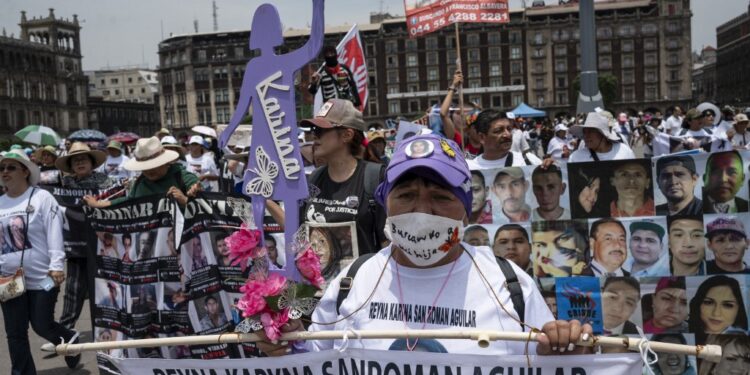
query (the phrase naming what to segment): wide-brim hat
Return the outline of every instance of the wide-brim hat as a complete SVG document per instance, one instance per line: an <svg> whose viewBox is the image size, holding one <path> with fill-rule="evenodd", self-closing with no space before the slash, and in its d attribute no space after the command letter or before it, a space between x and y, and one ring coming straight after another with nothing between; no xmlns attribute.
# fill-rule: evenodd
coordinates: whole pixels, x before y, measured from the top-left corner
<svg viewBox="0 0 750 375"><path fill-rule="evenodd" d="M98 150L91 150L87 144L80 142L76 142L75 141L66 155L59 158L55 161L55 167L61 171L68 173L74 173L70 163L71 158L77 155L89 155L92 160L92 169L96 169L106 161L107 157L106 153Z"/></svg>
<svg viewBox="0 0 750 375"><path fill-rule="evenodd" d="M161 138L161 143L164 148L178 152L181 158L183 156L187 153L185 149L182 145L181 146L174 136L168 135Z"/></svg>
<svg viewBox="0 0 750 375"><path fill-rule="evenodd" d="M570 127L569 131L574 137L583 138L583 129L588 128L598 130L606 138L614 142L620 141L620 138L610 130L608 117L598 112L589 112L583 125L575 125Z"/></svg>
<svg viewBox="0 0 750 375"><path fill-rule="evenodd" d="M39 166L32 162L25 153L21 150L14 150L7 151L3 156L0 157L0 163L4 160L13 160L22 164L30 171L28 181L31 186L35 186L39 183L40 179L40 171ZM0 186L3 186L2 180L0 180Z"/></svg>
<svg viewBox="0 0 750 375"><path fill-rule="evenodd" d="M157 137L151 137L149 138L142 138L137 141L136 147L133 153L133 157L124 163L123 167L130 171L141 171L153 169L175 161L179 158L178 152L166 149L160 142Z"/></svg>
<svg viewBox="0 0 750 375"><path fill-rule="evenodd" d="M706 111L710 111L714 113L713 124L715 126L721 122L722 118L722 113L719 108L715 105L709 102L700 103L696 108L699 112L703 113Z"/></svg>

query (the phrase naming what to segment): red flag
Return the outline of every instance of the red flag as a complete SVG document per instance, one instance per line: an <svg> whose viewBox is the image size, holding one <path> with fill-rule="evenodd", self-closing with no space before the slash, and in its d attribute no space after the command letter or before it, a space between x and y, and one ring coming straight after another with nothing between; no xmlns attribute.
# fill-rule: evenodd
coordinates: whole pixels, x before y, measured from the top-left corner
<svg viewBox="0 0 750 375"><path fill-rule="evenodd" d="M360 111L364 111L368 97L368 75L364 50L359 34L357 25L355 24L341 41L337 47L338 57L340 61L349 67L353 74L357 87L361 104Z"/></svg>

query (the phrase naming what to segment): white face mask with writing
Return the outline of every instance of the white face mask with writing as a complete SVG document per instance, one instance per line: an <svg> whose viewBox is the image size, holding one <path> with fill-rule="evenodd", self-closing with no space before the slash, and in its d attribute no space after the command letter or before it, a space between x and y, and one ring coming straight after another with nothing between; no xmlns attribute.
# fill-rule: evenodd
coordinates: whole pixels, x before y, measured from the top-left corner
<svg viewBox="0 0 750 375"><path fill-rule="evenodd" d="M386 237L407 256L411 263L419 267L428 267L443 259L454 245L460 242L463 236L464 226L462 220L456 220L444 217L422 213L408 213L386 218L384 231Z"/></svg>

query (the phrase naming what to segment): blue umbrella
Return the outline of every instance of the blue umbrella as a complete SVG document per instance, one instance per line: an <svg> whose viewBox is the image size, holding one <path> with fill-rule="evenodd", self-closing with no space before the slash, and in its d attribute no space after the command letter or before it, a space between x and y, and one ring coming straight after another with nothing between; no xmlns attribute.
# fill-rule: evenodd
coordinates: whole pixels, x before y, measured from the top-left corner
<svg viewBox="0 0 750 375"><path fill-rule="evenodd" d="M101 142L106 140L107 136L103 133L99 131L91 129L83 129L74 132L68 136L68 139L72 141L85 141L83 142L94 141Z"/></svg>

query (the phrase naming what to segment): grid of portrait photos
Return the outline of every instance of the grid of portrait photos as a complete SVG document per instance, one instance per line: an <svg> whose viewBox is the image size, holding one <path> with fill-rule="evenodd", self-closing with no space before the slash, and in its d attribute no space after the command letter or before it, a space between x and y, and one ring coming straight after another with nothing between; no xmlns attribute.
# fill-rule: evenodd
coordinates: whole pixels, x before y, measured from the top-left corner
<svg viewBox="0 0 750 375"><path fill-rule="evenodd" d="M230 259L225 240L249 215L251 205L246 197L202 192L198 197L189 201L184 214L174 210L160 212L155 216L108 219L102 224L91 218L93 228L102 229L96 232L96 246L97 276L95 280L95 341L103 341L213 334L231 332L243 318L235 306L241 295L240 288L256 265L248 264L244 268ZM126 358L207 359L256 357L259 353L253 343L238 345L211 345L179 346L109 351L109 355ZM274 233L266 232L266 244L272 264L281 268L285 262L283 233ZM163 205L166 198L152 197L117 206L113 209L135 212L144 204Z"/></svg>
<svg viewBox="0 0 750 375"><path fill-rule="evenodd" d="M750 171L750 151L733 151L718 153L680 153L649 159L564 164L545 169L540 166L510 167L472 171L472 213L464 233L464 241L475 246L489 246L495 254L513 261L535 278L548 305L558 319L578 319L591 324L597 334L639 336L639 326L652 340L688 344L719 344L734 347L742 358L750 358L749 316L750 296L747 291L750 286L750 213L748 209L748 175ZM697 363L694 357L662 355L653 368L664 373L698 373L699 366L714 366L709 363Z"/></svg>

